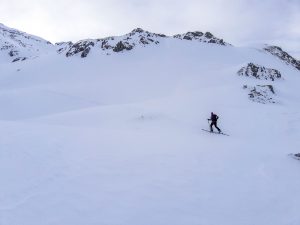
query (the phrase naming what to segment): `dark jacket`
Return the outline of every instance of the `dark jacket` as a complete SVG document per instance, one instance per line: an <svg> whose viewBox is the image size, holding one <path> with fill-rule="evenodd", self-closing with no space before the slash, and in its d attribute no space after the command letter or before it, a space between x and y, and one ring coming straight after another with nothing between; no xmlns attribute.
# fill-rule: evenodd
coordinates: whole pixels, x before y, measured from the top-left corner
<svg viewBox="0 0 300 225"><path fill-rule="evenodd" d="M218 118L219 118L216 114L212 114L210 120L213 122L217 122Z"/></svg>

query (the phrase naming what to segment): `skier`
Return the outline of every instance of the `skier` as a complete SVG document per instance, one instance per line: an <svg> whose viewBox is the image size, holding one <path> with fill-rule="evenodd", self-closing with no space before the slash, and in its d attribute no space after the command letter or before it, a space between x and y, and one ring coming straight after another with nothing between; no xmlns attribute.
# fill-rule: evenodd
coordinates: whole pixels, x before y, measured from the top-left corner
<svg viewBox="0 0 300 225"><path fill-rule="evenodd" d="M213 132L213 126L215 126L215 128L219 131L217 132L221 133L221 131L219 127L217 125L217 121L219 117L215 114L212 112L211 113L211 118L207 120L210 121L211 121L210 128L210 132Z"/></svg>

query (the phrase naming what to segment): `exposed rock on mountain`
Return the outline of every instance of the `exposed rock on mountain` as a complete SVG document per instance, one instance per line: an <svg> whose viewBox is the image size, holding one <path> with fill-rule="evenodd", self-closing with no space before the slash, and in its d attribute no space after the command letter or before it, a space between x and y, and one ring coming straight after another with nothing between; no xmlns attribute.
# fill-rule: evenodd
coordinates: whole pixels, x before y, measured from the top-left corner
<svg viewBox="0 0 300 225"><path fill-rule="evenodd" d="M286 52L281 49L280 47L276 46L271 46L265 45L267 46L263 49L267 52L275 56L284 62L288 65L290 65L294 67L298 70L300 70L300 61L294 58Z"/></svg>
<svg viewBox="0 0 300 225"><path fill-rule="evenodd" d="M205 43L210 43L222 45L227 46L231 45L223 41L223 39L220 39L215 37L209 32L204 33L197 31L195 32L188 32L184 34L179 34L172 36L175 38L182 40L190 40L190 41L194 40Z"/></svg>
<svg viewBox="0 0 300 225"><path fill-rule="evenodd" d="M251 101L260 103L264 104L271 103L277 103L277 102L274 98L275 94L274 87L271 85L258 85L252 86L244 85L243 88L244 89L248 91L248 96Z"/></svg>
<svg viewBox="0 0 300 225"><path fill-rule="evenodd" d="M166 38L166 36L161 34L157 34L142 30L140 27L127 34L123 36L114 37L110 37L102 39L95 39L83 40L71 45L69 49L67 49L66 56L68 57L79 54L83 58L87 56L92 48L100 49L109 54L113 52L120 52L132 50L135 46L141 46L143 47L147 45L155 44L155 45L159 44L162 38ZM65 52L63 50L59 52Z"/></svg>
<svg viewBox="0 0 300 225"><path fill-rule="evenodd" d="M82 58L87 56L91 49L91 47L95 46L95 42L87 40L79 42L78 42L72 45L71 47L66 54L67 57L80 53Z"/></svg>
<svg viewBox="0 0 300 225"><path fill-rule="evenodd" d="M135 29L126 35L99 39L89 39L78 41L77 43L65 42L56 43L54 47L50 42L36 36L10 28L0 24L0 51L7 56L9 62L10 61L15 62L38 56L43 53L50 51L56 51L60 54L64 54L68 57L79 55L83 58L88 56L93 49L102 51L106 54L118 53L131 50L138 46L143 47L150 45L158 45L164 39L169 38L169 39L173 38L183 40L194 40L199 42L216 44L225 46L229 45L221 39L216 38L209 32L204 33L200 32L190 32L183 34L179 34L172 37L169 37L163 34L152 33L139 28Z"/></svg>
<svg viewBox="0 0 300 225"><path fill-rule="evenodd" d="M129 51L133 49L138 46L144 47L148 45L158 45L163 39L168 38L174 38L182 40L195 40L204 43L210 43L217 44L225 46L229 46L230 44L225 43L222 39L218 39L208 32L204 33L200 32L190 32L183 34L176 35L171 37L161 34L152 33L144 30L140 28L138 28L123 36L112 37L108 37L103 39L95 39L83 40L78 42L63 50L59 51L60 53L65 52L67 57L80 54L81 57L85 57L89 54L90 50L94 48L103 50L106 54L110 54L114 52L120 52Z"/></svg>
<svg viewBox="0 0 300 225"><path fill-rule="evenodd" d="M55 43L55 45L57 49L56 51L59 53L63 52L70 48L73 44L72 42L57 42L59 43Z"/></svg>
<svg viewBox="0 0 300 225"><path fill-rule="evenodd" d="M273 81L276 79L281 79L281 74L278 70L264 67L264 66L259 65L252 63L248 63L248 65L244 67L243 67L237 72L239 76L253 77L257 79L269 80Z"/></svg>
<svg viewBox="0 0 300 225"><path fill-rule="evenodd" d="M27 57L19 57L15 58L12 62L23 61L27 59Z"/></svg>

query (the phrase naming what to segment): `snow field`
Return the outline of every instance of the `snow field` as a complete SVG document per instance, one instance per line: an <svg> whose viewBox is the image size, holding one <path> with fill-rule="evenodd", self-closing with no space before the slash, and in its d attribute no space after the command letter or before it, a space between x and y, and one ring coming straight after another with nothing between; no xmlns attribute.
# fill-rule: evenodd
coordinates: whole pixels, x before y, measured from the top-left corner
<svg viewBox="0 0 300 225"><path fill-rule="evenodd" d="M122 54L107 56L92 52L91 57L83 60L78 58L67 59L51 54L31 61L1 66L0 87L0 103L3 107L0 111L0 167L2 184L0 188L0 224L11 225L109 224L114 225L134 224L215 225L223 224L240 225L266 224L299 225L300 217L298 212L300 197L297 193L300 185L299 162L288 157L288 153L298 152L300 119L298 83L300 78L299 73L271 56L253 49L215 46L182 42L175 40L156 46L138 49ZM240 67L249 61L280 70L285 80L272 83L275 87L280 103L275 105L267 105L251 102L242 88L243 84L258 84L266 82L239 77L236 73ZM212 110L220 116L219 126L229 137L202 132L200 128L208 128L207 118Z"/></svg>

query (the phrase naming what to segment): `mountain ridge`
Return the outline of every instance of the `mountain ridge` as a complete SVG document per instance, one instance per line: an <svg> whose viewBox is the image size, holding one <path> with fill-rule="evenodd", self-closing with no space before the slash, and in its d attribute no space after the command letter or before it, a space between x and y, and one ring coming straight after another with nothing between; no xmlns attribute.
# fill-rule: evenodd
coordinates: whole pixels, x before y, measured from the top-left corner
<svg viewBox="0 0 300 225"><path fill-rule="evenodd" d="M89 39L81 40L75 43L71 43L68 48L61 48L57 51L60 53L65 53L67 57L73 56L79 54L83 58L87 56L92 48L97 47L102 50L108 52L107 54L110 54L114 52L118 52L129 51L138 46L144 47L147 45L157 45L164 39L177 39L182 40L197 41L202 43L217 44L225 46L229 46L231 45L225 42L221 39L215 37L209 32L204 33L196 31L197 32L188 32L183 34L179 34L171 36L166 36L168 35L154 33L146 31L141 28L136 28L127 34L119 36L113 36L104 38L96 39Z"/></svg>
<svg viewBox="0 0 300 225"><path fill-rule="evenodd" d="M162 34L154 33L138 28L133 29L132 31L124 35L93 39L83 39L74 43L70 41L68 42L58 42L53 45L51 42L37 36L26 33L17 29L11 28L1 24L0 29L0 50L5 52L13 59L10 61L15 62L21 60L25 60L28 58L33 58L39 55L38 52L42 54L49 51L44 50L42 44L47 50L50 45L53 51L54 47L59 54L64 54L68 57L76 55L79 55L83 58L87 56L92 48L96 46L109 54L116 52L130 51L137 46L145 47L147 45L155 44L155 45L159 44L162 39L175 39L182 40L197 41L202 43L217 44L225 46L231 46L231 45L216 37L209 32L204 33L199 31L191 32L169 36ZM40 43L39 47L35 48L34 42ZM36 54L30 55L30 49Z"/></svg>
<svg viewBox="0 0 300 225"><path fill-rule="evenodd" d="M197 43L208 44L229 47L234 47L234 46L215 36L209 32L204 33L199 31L189 32L168 36L164 34L154 33L138 28L133 29L132 31L124 35L93 39L83 39L76 42L58 42L54 44L44 39L13 28L10 28L0 23L0 56L7 61L15 62L38 57L44 54L52 53L56 52L61 55L68 57L80 56L82 59L88 56L91 50L102 52L107 55L115 53L120 53L132 50L137 47L144 47L154 45L158 45L165 40L172 40L191 41ZM281 48L276 46L265 44L259 49L275 57L288 65L292 66L298 70L300 70L300 61L293 57Z"/></svg>

